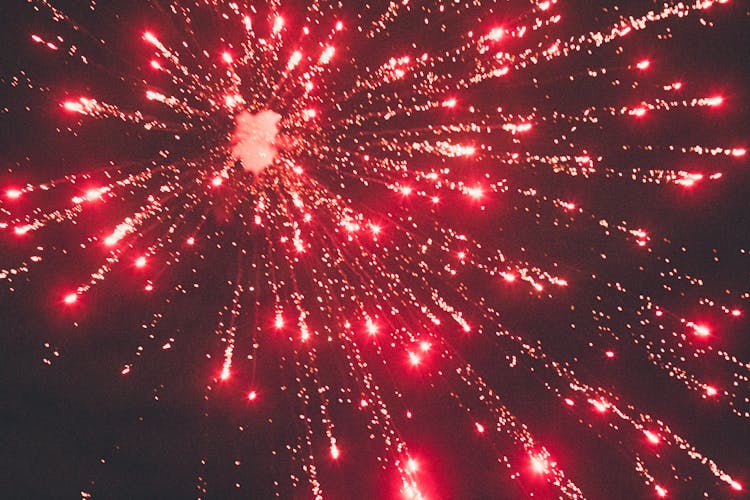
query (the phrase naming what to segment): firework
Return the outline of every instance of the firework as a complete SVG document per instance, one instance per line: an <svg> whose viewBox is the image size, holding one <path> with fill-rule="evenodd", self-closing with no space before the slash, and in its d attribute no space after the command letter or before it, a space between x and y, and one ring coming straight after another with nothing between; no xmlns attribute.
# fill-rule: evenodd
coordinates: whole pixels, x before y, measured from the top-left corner
<svg viewBox="0 0 750 500"><path fill-rule="evenodd" d="M59 148L63 172L51 175L32 158L16 163L5 177L0 226L7 233L0 277L9 291L23 293L53 275L56 284L43 290L58 308L49 312L73 323L95 344L110 333L86 327L86 318L121 302L128 306L129 351L106 359L122 385L132 378L150 379L156 409L178 366L204 381L194 385L207 423L224 407L240 413L221 439L246 443L212 456L217 436L194 456L193 493L223 495L226 479L242 492L262 482L268 495L351 496L382 482L390 485L376 495L412 498L554 496L573 498L605 495L609 486L656 497L738 494L747 470L715 453L683 407L721 412L739 430L750 416L749 364L736 337L747 299L747 243L728 238L729 250L712 248L709 260L672 236L691 233L679 224L689 205L702 207L700 193L727 192L726 178L743 179L747 145L729 133L738 96L708 81L712 45L691 54L683 47L697 33L719 33L739 8L724 1L606 6L557 2L376 2L372 5L188 2L111 7L31 0L19 17L36 27L12 40L19 72L2 76L12 94L24 96L0 109L5 121L22 112L45 118L44 139L14 147ZM53 368L68 354L52 331L42 360ZM612 470L589 464L609 453ZM81 484L84 496L104 487ZM260 452L264 460L241 466Z"/></svg>

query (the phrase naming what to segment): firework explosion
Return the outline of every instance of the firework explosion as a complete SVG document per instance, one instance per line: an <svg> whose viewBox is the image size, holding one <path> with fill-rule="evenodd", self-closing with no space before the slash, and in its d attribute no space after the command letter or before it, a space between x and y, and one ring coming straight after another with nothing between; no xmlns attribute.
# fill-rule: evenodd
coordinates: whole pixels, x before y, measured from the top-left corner
<svg viewBox="0 0 750 500"><path fill-rule="evenodd" d="M77 6L41 0L13 7L24 22L9 31L0 119L31 137L9 149L23 152L5 168L0 224L5 233L0 274L7 290L53 306L44 309L58 328L45 333L44 368L69 374L73 364L96 364L110 387L147 387L150 399L127 425L140 428L170 413L159 406L185 392L197 394L202 433L179 438L198 443L183 480L195 496L217 495L445 498L594 497L626 495L685 498L741 496L749 469L722 446L740 436L706 436L707 422L728 422L726 429L744 429L750 414L749 366L740 334L748 291L747 235L726 235L727 249L701 249L702 235L689 231L713 191L728 192L727 177L740 186L747 155L734 108L741 96L711 81L712 44L688 51L686 40L712 36L747 13L724 0L592 6L584 2L414 2L254 4L212 1ZM102 471L79 485L82 496L108 492L135 438L125 432L99 453ZM111 336L128 345L106 351ZM673 237L692 234L698 248ZM30 150L46 150L46 162Z"/></svg>

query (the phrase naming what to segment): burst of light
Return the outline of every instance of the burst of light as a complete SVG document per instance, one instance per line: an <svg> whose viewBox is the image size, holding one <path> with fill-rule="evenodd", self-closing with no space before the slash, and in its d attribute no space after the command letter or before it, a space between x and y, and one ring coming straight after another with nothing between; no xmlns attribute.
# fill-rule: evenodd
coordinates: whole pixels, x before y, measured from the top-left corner
<svg viewBox="0 0 750 500"><path fill-rule="evenodd" d="M409 358L409 362L410 362L412 366L417 366L421 363L421 359L418 354L417 354L413 352L409 352L408 354Z"/></svg>
<svg viewBox="0 0 750 500"><path fill-rule="evenodd" d="M548 472L549 467L549 463L545 458L536 456L531 456L531 466L534 471L539 474L544 474Z"/></svg>
<svg viewBox="0 0 750 500"><path fill-rule="evenodd" d="M335 52L335 48L331 46L328 46L323 52L320 57L319 62L321 64L328 64L331 60L332 59Z"/></svg>
<svg viewBox="0 0 750 500"><path fill-rule="evenodd" d="M660 439L657 435L652 432L648 430L643 430L644 434L649 442L656 445L660 443Z"/></svg>
<svg viewBox="0 0 750 500"><path fill-rule="evenodd" d="M116 151L120 157L5 191L7 201L28 196L28 203L0 203L0 228L27 238L12 241L29 254L0 267L0 280L15 291L38 262L81 280L62 301L69 306L127 266L171 269L158 275L160 295L149 296L157 309L142 327L157 349L175 351L168 331L173 295L204 292L232 298L214 309L214 339L224 353L219 379L245 374L255 380L256 355L283 352L271 363L296 374L274 385L298 400L303 429L293 453L302 470L291 482L311 485L310 497L324 497L313 458L296 454L327 436L333 461L341 456L334 437L341 411L361 411L368 437L386 442L382 463L400 466L406 496L423 498L412 476L418 463L407 454L412 444L394 416L413 403L398 387L400 379L427 376L408 367L439 362L434 387L444 387L480 435L488 428L530 456L532 470L544 475L558 497L583 498L583 493L546 452L541 441L498 395L472 356L482 338L494 337L498 359L560 399L585 430L606 425L615 445L635 436L626 455L636 466L628 471L665 498L654 476L670 467L685 483L701 481L679 469L700 466L738 492L743 487L657 415L651 415L611 384L597 383L602 355L623 365L636 356L699 397L697 402L747 418L748 391L739 381L718 390L700 380L747 380L747 361L694 338L711 336L709 327L681 319L721 311L712 327L721 333L748 295L688 272L670 256L693 250L671 240L670 228L636 229L640 220L661 220L649 202L617 204L622 182L663 198L664 207L685 208L670 186L709 189L735 174L747 153L709 126L699 127L706 106L724 114L724 97L706 94L701 60L645 83L636 72L623 76L622 67L646 71L659 47L621 40L641 36L651 25L670 30L685 17L705 21L703 11L726 0L671 3L621 14L619 5L583 22L559 23L554 0L537 0L519 16L500 15L481 2L420 2L418 17L410 0L388 2L365 14L320 7L304 13L272 1L268 10L239 3L171 2L163 41L150 30L141 35L149 47L133 65L106 36L88 41L86 27L45 0L37 8L50 14L49 34L22 38L51 71L21 71L8 82L26 92L64 95L70 62L118 77L94 82L82 72L57 108L65 125L46 124L71 142L58 156L67 159L86 136L109 147L109 127L115 123L143 149ZM572 361L552 342L514 326L514 307L544 319L546 305L570 304L575 351L589 352ZM237 274L212 276L210 285L184 277L238 255ZM640 457L650 442L667 461L654 471ZM17 104L40 120L51 115L32 99ZM562 270L575 269L580 289L563 290ZM138 340L134 363L154 359L144 354L151 342ZM597 185L611 186L612 196L590 199L587 194ZM514 217L477 207L485 196ZM517 284L498 288L496 297L482 276ZM670 120L686 120L691 136L669 126ZM155 290L140 272L135 292ZM57 268L57 253L81 264ZM136 17L163 19L148 5ZM473 330L465 318L474 320L478 339L455 335ZM620 128L637 126L644 135L619 134ZM588 96L584 89L606 87L607 95ZM683 73L693 95L677 92L687 84L673 79ZM406 37L396 49L386 42L396 34ZM643 155L632 165L618 151ZM651 302L656 295L669 309L668 316ZM430 37L432 28L461 36ZM338 16L360 22L346 30ZM81 273L92 257L101 262ZM132 367L117 359L124 376ZM618 254L644 247L624 260ZM204 351L213 364L217 348ZM114 220L117 227L89 225ZM575 401L593 405L575 411ZM51 75L46 83L30 75Z"/></svg>

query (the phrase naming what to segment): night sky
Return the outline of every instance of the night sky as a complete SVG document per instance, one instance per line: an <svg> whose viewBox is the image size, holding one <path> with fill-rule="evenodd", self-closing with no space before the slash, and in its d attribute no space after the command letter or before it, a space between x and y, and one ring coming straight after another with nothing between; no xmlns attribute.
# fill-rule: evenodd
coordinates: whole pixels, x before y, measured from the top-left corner
<svg viewBox="0 0 750 500"><path fill-rule="evenodd" d="M7 498L370 498L491 499L540 498L745 498L750 487L750 210L750 4L738 0L688 3L560 1L308 3L7 0L0 9L0 497Z"/></svg>

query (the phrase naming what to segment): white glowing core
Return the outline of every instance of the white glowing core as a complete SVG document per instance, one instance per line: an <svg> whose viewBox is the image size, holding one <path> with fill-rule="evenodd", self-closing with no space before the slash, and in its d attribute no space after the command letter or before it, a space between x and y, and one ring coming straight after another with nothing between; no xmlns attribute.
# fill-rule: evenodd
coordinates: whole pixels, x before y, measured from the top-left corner
<svg viewBox="0 0 750 500"><path fill-rule="evenodd" d="M236 116L234 134L233 132L231 153L235 160L240 160L245 170L251 172L255 175L259 175L266 167L272 163L277 152L275 142L278 131L278 123L282 116L268 109L254 114L249 111L243 111Z"/></svg>

